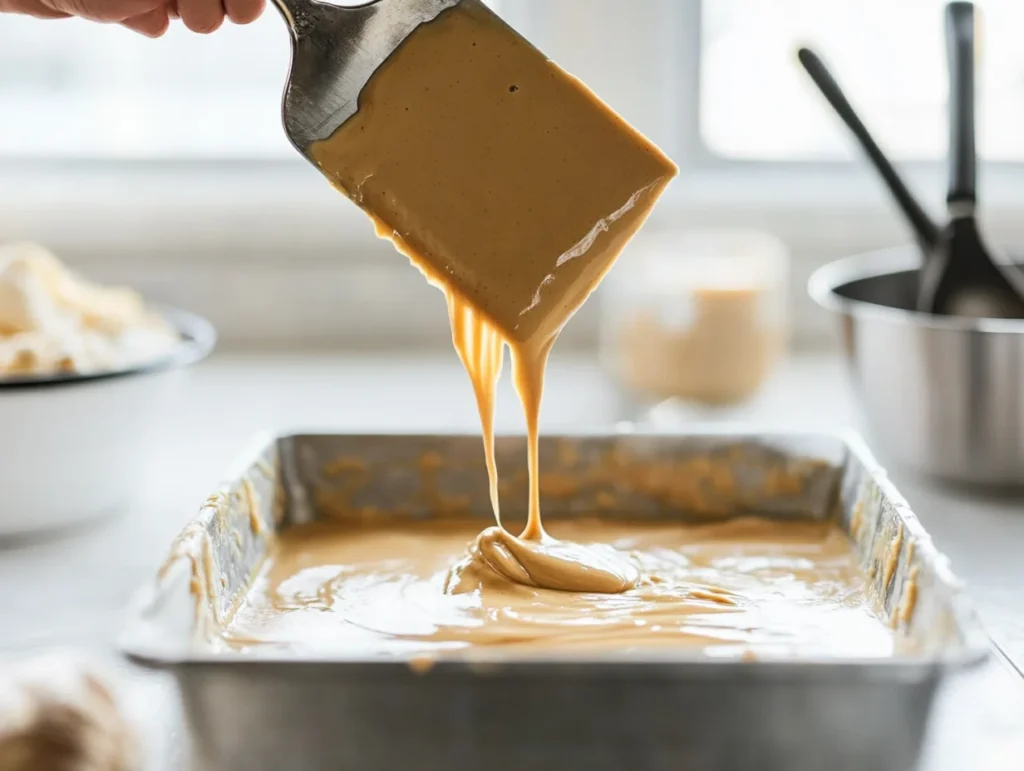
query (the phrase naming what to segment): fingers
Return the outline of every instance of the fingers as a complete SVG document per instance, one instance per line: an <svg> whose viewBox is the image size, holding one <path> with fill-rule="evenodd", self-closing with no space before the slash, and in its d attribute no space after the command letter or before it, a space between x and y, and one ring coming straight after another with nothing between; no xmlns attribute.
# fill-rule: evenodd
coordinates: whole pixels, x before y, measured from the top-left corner
<svg viewBox="0 0 1024 771"><path fill-rule="evenodd" d="M147 36L158 37L166 32L169 19L180 18L188 29L194 32L208 34L218 29L227 16L234 24L248 24L259 18L265 8L266 0L5 0L0 0L0 8L11 6L11 10L43 18L60 18L75 16L96 21L120 23L124 26Z"/></svg>
<svg viewBox="0 0 1024 771"><path fill-rule="evenodd" d="M72 15L67 12L55 9L42 0L13 0L13 2L4 2L0 1L0 10L23 14L42 19L47 19L66 18Z"/></svg>
<svg viewBox="0 0 1024 771"><path fill-rule="evenodd" d="M179 16L187 28L196 33L207 34L214 32L222 25L225 17L225 10L221 0L178 0L177 4Z"/></svg>
<svg viewBox="0 0 1024 771"><path fill-rule="evenodd" d="M122 22L127 19L147 14L164 5L164 0L42 0L42 2L56 13L81 17L90 20L108 22Z"/></svg>
<svg viewBox="0 0 1024 771"><path fill-rule="evenodd" d="M43 0L0 0L0 11L27 15L43 19L67 18L70 14L53 8Z"/></svg>
<svg viewBox="0 0 1024 771"><path fill-rule="evenodd" d="M158 38L166 32L170 23L168 8L162 6L147 13L124 20L121 24L127 28L152 38Z"/></svg>
<svg viewBox="0 0 1024 771"><path fill-rule="evenodd" d="M265 0L224 0L225 9L228 17L233 23L242 25L251 23L260 17L265 7Z"/></svg>

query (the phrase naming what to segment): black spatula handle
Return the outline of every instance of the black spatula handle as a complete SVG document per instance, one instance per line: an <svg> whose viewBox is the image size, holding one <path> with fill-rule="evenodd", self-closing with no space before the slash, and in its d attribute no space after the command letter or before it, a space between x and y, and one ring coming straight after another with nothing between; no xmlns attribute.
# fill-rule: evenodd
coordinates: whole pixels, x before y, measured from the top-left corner
<svg viewBox="0 0 1024 771"><path fill-rule="evenodd" d="M939 229L907 187L899 173L878 145L821 59L810 48L801 48L798 52L799 61L828 102L853 134L903 212L924 248L934 248L939 239Z"/></svg>
<svg viewBox="0 0 1024 771"><path fill-rule="evenodd" d="M950 137L950 169L949 188L947 200L949 204L976 204L975 77L975 10L972 2L951 2L946 9L946 31L950 86L949 103Z"/></svg>

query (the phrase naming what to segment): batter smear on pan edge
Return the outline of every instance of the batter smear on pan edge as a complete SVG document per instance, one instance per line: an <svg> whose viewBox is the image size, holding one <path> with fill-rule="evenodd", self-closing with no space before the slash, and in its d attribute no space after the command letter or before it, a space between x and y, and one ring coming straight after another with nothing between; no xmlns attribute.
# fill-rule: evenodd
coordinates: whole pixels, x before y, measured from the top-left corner
<svg viewBox="0 0 1024 771"><path fill-rule="evenodd" d="M472 380L481 418L496 526L479 535L446 589L460 592L469 574L488 569L520 584L571 591L618 593L635 586L639 572L613 549L559 542L544 532L539 503L538 422L547 358L560 331L599 283L677 172L675 165L578 82L555 65L478 2L463 2L418 28L376 72L360 95L358 112L311 152L325 175L373 218L379 236L390 239L447 297L454 344ZM518 538L501 527L493 444L495 390L506 345L510 351L515 383L525 412L529 452L529 509L527 526Z"/></svg>

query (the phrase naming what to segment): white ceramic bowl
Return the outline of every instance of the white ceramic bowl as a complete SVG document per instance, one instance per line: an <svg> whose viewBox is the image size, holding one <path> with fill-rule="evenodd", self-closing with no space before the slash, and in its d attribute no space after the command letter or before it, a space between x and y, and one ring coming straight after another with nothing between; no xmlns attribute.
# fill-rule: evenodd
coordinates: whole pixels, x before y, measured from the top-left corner
<svg viewBox="0 0 1024 771"><path fill-rule="evenodd" d="M181 343L171 354L150 364L123 371L51 377L0 378L0 536L9 537L58 529L113 514L131 504L143 481L164 421L174 412L174 398L186 368L209 355L217 338L211 324L196 316L178 311L161 309L161 314L181 333Z"/></svg>

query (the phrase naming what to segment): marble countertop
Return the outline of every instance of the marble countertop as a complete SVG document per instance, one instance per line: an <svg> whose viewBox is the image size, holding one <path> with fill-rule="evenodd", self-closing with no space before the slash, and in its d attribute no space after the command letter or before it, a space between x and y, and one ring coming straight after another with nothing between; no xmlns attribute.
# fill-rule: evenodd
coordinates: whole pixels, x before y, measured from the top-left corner
<svg viewBox="0 0 1024 771"><path fill-rule="evenodd" d="M454 354L414 356L220 355L194 370L186 386L181 408L162 444L140 501L128 513L57 539L0 545L0 654L21 655L56 647L92 651L131 676L128 696L152 746L152 769L180 766L181 729L174 718L173 691L161 678L143 677L117 661L112 645L132 590L150 577L174 536L257 432L305 429L355 431L406 430L479 430L470 386ZM943 486L898 468L889 468L890 475L967 585L983 620L1010 658L1024 666L1024 558L1024 498L988 496ZM1024 768L1024 684L1005 657L996 656L990 665L958 682L940 703L929 751L928 771ZM855 408L839 360L825 355L792 357L754 403L729 411L689 411L666 407L655 413L660 422L743 420L770 427L825 429L859 427ZM593 359L556 356L549 373L542 420L543 431L599 428L636 414L618 398ZM498 431L522 431L521 412L507 383L498 397Z"/></svg>

